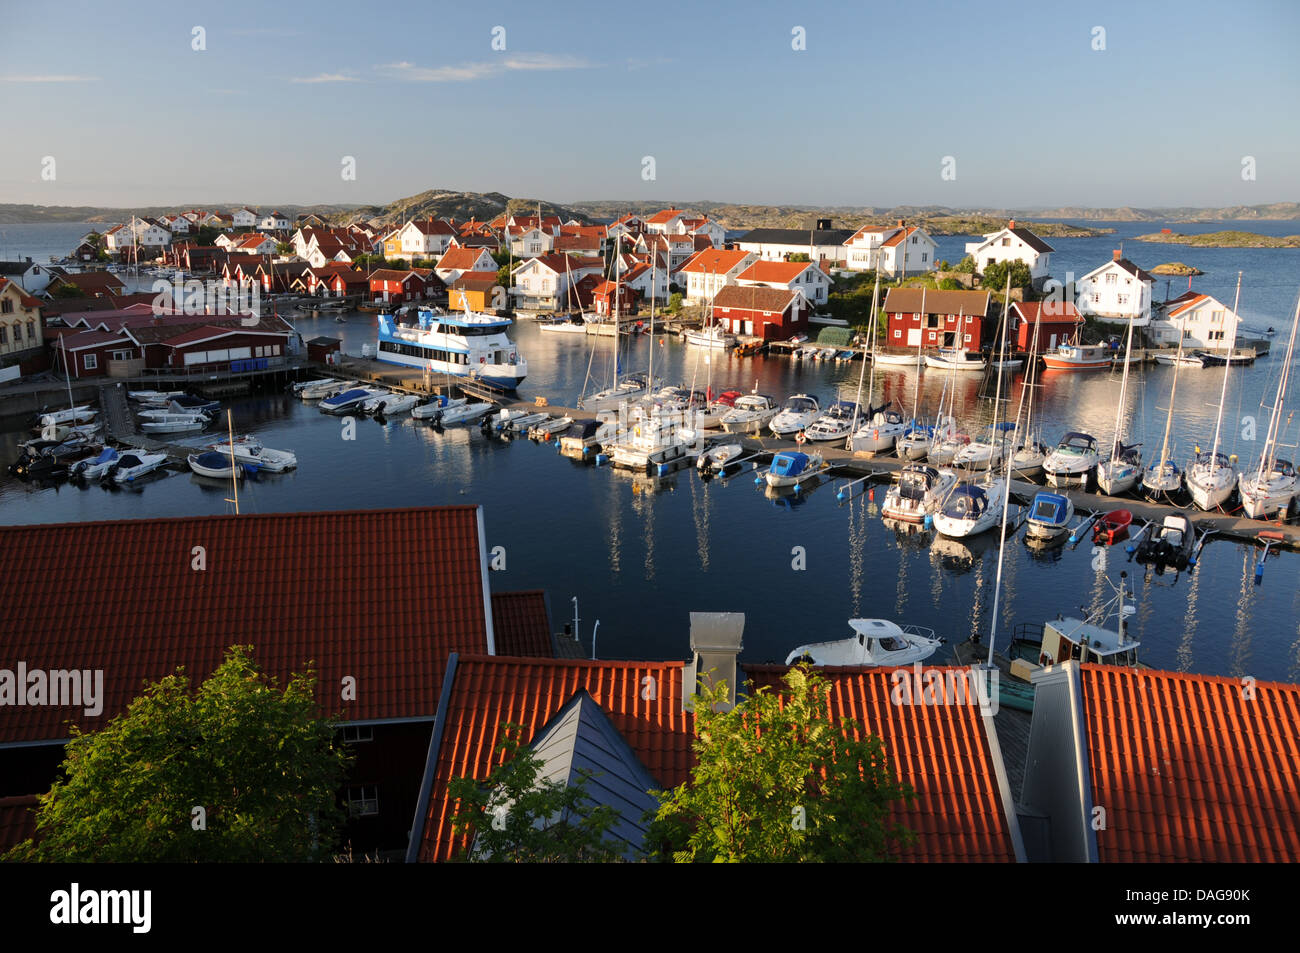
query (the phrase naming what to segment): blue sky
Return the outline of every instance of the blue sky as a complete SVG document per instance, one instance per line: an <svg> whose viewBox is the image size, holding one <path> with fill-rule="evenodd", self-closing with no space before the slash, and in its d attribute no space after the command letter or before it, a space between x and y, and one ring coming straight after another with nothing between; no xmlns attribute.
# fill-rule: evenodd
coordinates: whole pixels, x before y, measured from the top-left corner
<svg viewBox="0 0 1300 953"><path fill-rule="evenodd" d="M1288 48L1300 35L1300 5L1286 0L1237 3L1019 3L423 3L199 4L129 2L9 6L0 38L0 94L12 125L0 158L0 201L58 205L97 204L385 202L435 186L568 201L587 199L715 200L760 204L1001 206L1209 206L1300 200L1300 65ZM355 157L356 180L341 178L343 156ZM492 49L493 27L504 27L505 51ZM55 158L55 180L40 177L45 156ZM195 26L204 28L206 50L192 49ZM646 155L654 157L654 181L641 176ZM806 49L793 50L794 28L803 27ZM1241 177L1247 156L1254 158L1254 180ZM1095 27L1104 28L1104 49L1093 50Z"/></svg>

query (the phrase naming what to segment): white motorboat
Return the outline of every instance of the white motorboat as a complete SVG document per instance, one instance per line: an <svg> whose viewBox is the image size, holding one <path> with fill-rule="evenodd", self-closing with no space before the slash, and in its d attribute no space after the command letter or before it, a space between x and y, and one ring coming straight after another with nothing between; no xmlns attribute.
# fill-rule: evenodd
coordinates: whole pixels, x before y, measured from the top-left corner
<svg viewBox="0 0 1300 953"><path fill-rule="evenodd" d="M536 423L528 428L528 436L534 438L544 438L556 434L567 431L573 422L573 418L568 416L557 417Z"/></svg>
<svg viewBox="0 0 1300 953"><path fill-rule="evenodd" d="M650 386L645 375L632 373L610 388L600 391L588 398L580 398L578 404L579 408L591 411L617 409L621 403L635 401L644 397L650 392Z"/></svg>
<svg viewBox="0 0 1300 953"><path fill-rule="evenodd" d="M944 642L931 629L909 625L901 626L887 620L873 619L853 619L847 622L856 635L848 639L803 645L793 650L786 659L787 666L805 662L813 665L866 667L910 665L921 662L933 655Z"/></svg>
<svg viewBox="0 0 1300 953"><path fill-rule="evenodd" d="M1255 467L1239 475L1238 488L1244 512L1249 518L1259 520L1279 518L1289 515L1293 500L1297 494L1297 472L1291 461L1274 457L1269 464Z"/></svg>
<svg viewBox="0 0 1300 953"><path fill-rule="evenodd" d="M815 396L800 394L787 399L780 410L769 423L769 430L778 437L792 438L812 423L820 414L820 407Z"/></svg>
<svg viewBox="0 0 1300 953"><path fill-rule="evenodd" d="M423 398L417 394L407 394L395 393L377 403L371 412L376 416L389 416L407 412L416 407Z"/></svg>
<svg viewBox="0 0 1300 953"><path fill-rule="evenodd" d="M697 470L703 475L707 476L724 470L745 453L744 448L738 441L713 445L700 454L696 462Z"/></svg>
<svg viewBox="0 0 1300 953"><path fill-rule="evenodd" d="M778 408L774 399L770 395L756 394L749 394L736 398L732 410L722 415L720 422L723 430L728 433L761 433L778 413Z"/></svg>
<svg viewBox="0 0 1300 953"><path fill-rule="evenodd" d="M358 409L363 413L368 414L373 414L381 403L385 403L390 400L395 399L398 395L394 392L384 389L372 390L371 396L361 402Z"/></svg>
<svg viewBox="0 0 1300 953"><path fill-rule="evenodd" d="M341 391L322 400L317 408L323 413L334 415L348 414L359 411L363 403L386 392L378 389L360 387Z"/></svg>
<svg viewBox="0 0 1300 953"><path fill-rule="evenodd" d="M327 377L297 382L291 386L291 390L295 395L302 396L304 391L335 385L341 383L334 378Z"/></svg>
<svg viewBox="0 0 1300 953"><path fill-rule="evenodd" d="M99 433L103 428L102 422L97 420L90 423L77 425L54 425L38 428L41 438L56 441L64 441L78 437L89 438Z"/></svg>
<svg viewBox="0 0 1300 953"><path fill-rule="evenodd" d="M630 430L608 450L610 459L615 467L644 471L652 467L662 466L686 457L689 449L687 442L674 424L653 410L647 415L635 421Z"/></svg>
<svg viewBox="0 0 1300 953"><path fill-rule="evenodd" d="M768 486L776 489L792 487L798 488L803 483L829 470L820 453L806 453L798 451L776 453L764 477Z"/></svg>
<svg viewBox="0 0 1300 953"><path fill-rule="evenodd" d="M132 451L120 455L119 459L107 469L105 476L110 475L114 481L120 483L132 481L165 465L168 461L168 454L150 454Z"/></svg>
<svg viewBox="0 0 1300 953"><path fill-rule="evenodd" d="M872 362L877 365L884 366L921 367L923 363L923 357L919 350L915 353L910 351L897 353L880 351L873 352L871 356Z"/></svg>
<svg viewBox="0 0 1300 953"><path fill-rule="evenodd" d="M185 391L167 391L145 390L143 391L128 391L128 398L138 402L152 404L158 407L165 407L173 398L185 396Z"/></svg>
<svg viewBox="0 0 1300 953"><path fill-rule="evenodd" d="M985 363L981 357L973 356L963 349L940 349L936 355L926 355L925 360L925 366L930 368L963 371L984 371Z"/></svg>
<svg viewBox="0 0 1300 953"><path fill-rule="evenodd" d="M951 469L939 468L923 464L908 464L899 474L898 482L887 491L881 512L883 518L910 523L923 523L939 511L945 499L958 483L958 474Z"/></svg>
<svg viewBox="0 0 1300 953"><path fill-rule="evenodd" d="M1055 450L1048 455L1043 464L1043 470L1050 485L1054 487L1086 486L1099 461L1096 438L1086 433L1066 432Z"/></svg>
<svg viewBox="0 0 1300 953"><path fill-rule="evenodd" d="M1000 466L1010 448L1009 432L1015 429L1015 421L1005 421L996 425L990 425L981 436L959 448L952 460L952 465L972 470L987 470Z"/></svg>
<svg viewBox="0 0 1300 953"><path fill-rule="evenodd" d="M585 336L588 332L587 326L588 322L581 315L569 318L557 318L550 320L537 322L537 327L539 331L558 334L573 334Z"/></svg>
<svg viewBox="0 0 1300 953"><path fill-rule="evenodd" d="M807 427L805 432L808 440L816 442L841 441L847 438L852 431L855 420L858 414L858 405L851 401L839 400L830 404L823 414L815 420Z"/></svg>
<svg viewBox="0 0 1300 953"><path fill-rule="evenodd" d="M989 483L963 485L955 487L933 518L934 525L938 532L948 537L961 538L975 535L995 527L1000 522L1007 486L1005 479L997 479Z"/></svg>
<svg viewBox="0 0 1300 953"><path fill-rule="evenodd" d="M438 395L433 397L426 403L415 406L411 411L412 418L421 419L437 419L442 418L447 410L453 407L462 406L467 403L467 397L451 398L445 395Z"/></svg>
<svg viewBox="0 0 1300 953"><path fill-rule="evenodd" d="M1223 505L1230 497L1238 479L1238 473L1232 458L1225 454L1202 451L1198 448L1195 458L1185 471L1185 480L1194 505L1203 510L1213 510Z"/></svg>
<svg viewBox="0 0 1300 953"><path fill-rule="evenodd" d="M933 443L927 454L927 461L934 466L945 467L952 465L958 453L971 443L969 436L963 433L953 433L941 441Z"/></svg>
<svg viewBox="0 0 1300 953"><path fill-rule="evenodd" d="M298 395L302 400L322 399L327 398L356 387L359 382L355 381L341 381L327 378L317 381L309 382L298 391Z"/></svg>
<svg viewBox="0 0 1300 953"><path fill-rule="evenodd" d="M1043 491L1036 494L1031 503L1029 516L1026 521L1026 535L1038 539L1054 539L1067 531L1074 514L1074 505L1067 496Z"/></svg>
<svg viewBox="0 0 1300 953"><path fill-rule="evenodd" d="M90 460L82 460L73 465L70 472L72 476L87 479L97 479L101 477L119 461L119 454L114 448L106 447L101 452L98 457Z"/></svg>
<svg viewBox="0 0 1300 953"><path fill-rule="evenodd" d="M879 409L869 409L866 417L859 420L859 429L849 437L848 450L855 452L883 453L893 449L898 439L906 434L910 425L898 411L889 409L888 403Z"/></svg>
<svg viewBox="0 0 1300 953"><path fill-rule="evenodd" d="M444 408L440 418L434 419L444 426L472 422L488 414L493 410L495 405L485 402L471 402L469 403L453 404Z"/></svg>
<svg viewBox="0 0 1300 953"><path fill-rule="evenodd" d="M204 429L212 420L207 414L189 414L164 411L146 411L140 415L143 421L140 426L141 430L147 433L177 433L198 431Z"/></svg>
<svg viewBox="0 0 1300 953"><path fill-rule="evenodd" d="M250 435L243 435L234 439L233 452L237 462L271 472L282 472L297 467L297 458L293 452L265 447L258 438ZM204 445L205 449L222 453L228 457L232 451L230 439Z"/></svg>
<svg viewBox="0 0 1300 953"><path fill-rule="evenodd" d="M1155 357L1156 363L1166 366L1189 367L1204 368L1204 358L1194 352L1190 354L1167 355L1158 353Z"/></svg>
<svg viewBox="0 0 1300 953"><path fill-rule="evenodd" d="M498 431L525 432L533 425L549 419L549 414L538 412L532 412L520 409L513 409L505 408L491 418L490 422L491 428Z"/></svg>
<svg viewBox="0 0 1300 953"><path fill-rule="evenodd" d="M229 480L233 478L242 479L245 474L244 466L232 460L231 456L214 450L188 456L187 461L192 471L201 476L217 479Z"/></svg>

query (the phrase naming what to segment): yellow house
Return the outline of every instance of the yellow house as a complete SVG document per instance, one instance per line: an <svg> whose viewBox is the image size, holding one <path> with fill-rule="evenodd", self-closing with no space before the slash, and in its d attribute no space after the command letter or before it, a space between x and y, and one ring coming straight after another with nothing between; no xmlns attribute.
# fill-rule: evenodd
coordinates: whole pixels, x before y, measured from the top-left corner
<svg viewBox="0 0 1300 953"><path fill-rule="evenodd" d="M466 271L452 285L448 292L449 301L448 308L452 313L463 310L468 304L469 310L477 312L488 312L507 309L505 291L497 281L497 273L486 271Z"/></svg>
<svg viewBox="0 0 1300 953"><path fill-rule="evenodd" d="M382 238L383 246L383 257L390 260L404 257L401 247L401 228L394 230Z"/></svg>
<svg viewBox="0 0 1300 953"><path fill-rule="evenodd" d="M22 288L7 278L0 277L0 356L41 347L43 326L40 310L40 302L24 292Z"/></svg>

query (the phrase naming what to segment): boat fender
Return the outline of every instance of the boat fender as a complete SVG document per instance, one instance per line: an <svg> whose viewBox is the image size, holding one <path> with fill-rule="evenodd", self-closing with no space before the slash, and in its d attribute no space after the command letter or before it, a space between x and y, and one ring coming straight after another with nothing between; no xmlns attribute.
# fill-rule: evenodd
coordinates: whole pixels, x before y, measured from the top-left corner
<svg viewBox="0 0 1300 953"><path fill-rule="evenodd" d="M795 440L797 444L802 445L805 443L807 438L805 433L801 429L796 435Z"/></svg>
<svg viewBox="0 0 1300 953"><path fill-rule="evenodd" d="M879 440L879 430L874 428L872 435L873 440Z"/></svg>

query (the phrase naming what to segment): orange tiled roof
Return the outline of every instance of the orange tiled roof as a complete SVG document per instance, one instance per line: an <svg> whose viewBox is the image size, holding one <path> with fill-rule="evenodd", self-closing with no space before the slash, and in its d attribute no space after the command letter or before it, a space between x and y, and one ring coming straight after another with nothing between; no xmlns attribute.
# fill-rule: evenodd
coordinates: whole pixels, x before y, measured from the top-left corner
<svg viewBox="0 0 1300 953"><path fill-rule="evenodd" d="M1240 679L1086 664L1079 667L1085 715L1092 803L1106 808L1107 824L1096 835L1101 862L1300 862L1300 685L1254 682L1254 699L1247 699Z"/></svg>
<svg viewBox="0 0 1300 953"><path fill-rule="evenodd" d="M684 214L682 210L673 208L662 210L645 221L649 224L666 224L674 218Z"/></svg>
<svg viewBox="0 0 1300 953"><path fill-rule="evenodd" d="M710 248L698 252L685 263L679 273L725 274L738 265L752 253L741 250L733 250Z"/></svg>
<svg viewBox="0 0 1300 953"><path fill-rule="evenodd" d="M808 262L797 262L765 261L761 260L755 262L736 277L738 281L747 280L778 283L783 285L788 284L796 279L806 270L813 266Z"/></svg>
<svg viewBox="0 0 1300 953"><path fill-rule="evenodd" d="M438 260L437 267L444 270L452 269L467 270L472 269L483 254L483 249L456 246L451 248Z"/></svg>
<svg viewBox="0 0 1300 953"><path fill-rule="evenodd" d="M1188 300L1169 312L1169 317L1175 317L1187 311L1209 299L1210 296L1203 294L1196 294Z"/></svg>

